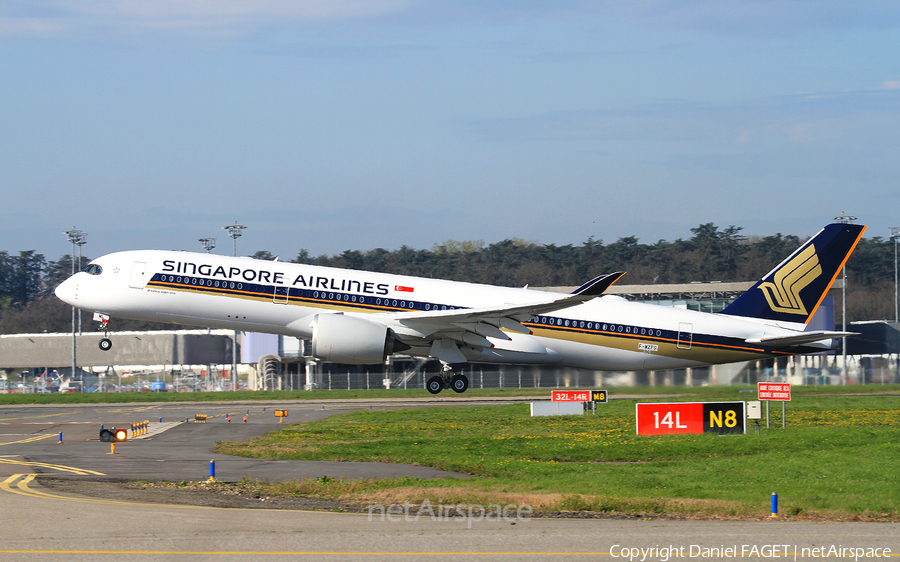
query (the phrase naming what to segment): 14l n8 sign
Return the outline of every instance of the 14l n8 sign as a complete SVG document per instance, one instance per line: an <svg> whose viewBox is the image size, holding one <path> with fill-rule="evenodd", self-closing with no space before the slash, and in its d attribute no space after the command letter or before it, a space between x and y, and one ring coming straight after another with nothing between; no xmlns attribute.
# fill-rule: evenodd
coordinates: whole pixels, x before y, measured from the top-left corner
<svg viewBox="0 0 900 562"><path fill-rule="evenodd" d="M636 403L637 435L645 435L724 433L746 433L745 401L735 402L675 403Z"/></svg>

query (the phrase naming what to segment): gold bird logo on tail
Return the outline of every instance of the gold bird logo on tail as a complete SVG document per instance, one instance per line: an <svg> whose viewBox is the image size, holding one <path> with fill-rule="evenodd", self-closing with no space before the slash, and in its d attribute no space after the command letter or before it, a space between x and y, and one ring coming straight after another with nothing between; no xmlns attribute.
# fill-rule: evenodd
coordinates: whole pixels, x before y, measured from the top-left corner
<svg viewBox="0 0 900 562"><path fill-rule="evenodd" d="M787 263L774 274L773 281L761 283L759 287L762 291L771 309L776 312L803 315L808 315L808 311L801 299L800 292L822 274L822 269L817 255L814 246L810 246Z"/></svg>

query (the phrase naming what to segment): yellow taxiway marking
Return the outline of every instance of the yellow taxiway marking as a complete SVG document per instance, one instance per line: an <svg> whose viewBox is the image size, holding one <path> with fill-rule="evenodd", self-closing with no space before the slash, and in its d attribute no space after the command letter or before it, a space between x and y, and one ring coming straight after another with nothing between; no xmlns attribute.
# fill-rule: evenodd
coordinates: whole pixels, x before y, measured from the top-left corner
<svg viewBox="0 0 900 562"><path fill-rule="evenodd" d="M199 509L208 510L227 509L231 511L273 511L311 513L315 513L323 515L335 515L366 516L366 513L344 513L320 511L294 510L261 510L257 508L223 508L219 507L149 503L63 496L32 489L29 485L39 474L15 474L0 483L0 490L36 498L111 505L134 506L165 507L176 509ZM42 466L38 463L26 463L21 463ZM100 475L104 474L94 472L93 474ZM0 458L0 463L6 460ZM15 484L19 478L23 479ZM0 549L0 553L7 552Z"/></svg>
<svg viewBox="0 0 900 562"><path fill-rule="evenodd" d="M34 419L39 419L52 417L67 416L81 413L78 411L74 411L72 412L66 412L53 414L49 414L37 416L24 416L18 417L4 418L0 419L0 422L6 422L11 420Z"/></svg>
<svg viewBox="0 0 900 562"><path fill-rule="evenodd" d="M235 509L204 506L181 505L171 504L159 504L136 502L62 496L32 489L29 485L39 474L15 474L0 483L0 490L36 498L111 505L134 506L145 506L158 507L163 506L176 509L203 509L207 510L224 509ZM315 512L317 513L328 514L333 512ZM236 508L248 510L253 508ZM299 511L297 510L279 510L283 511ZM19 478L23 479L15 484Z"/></svg>
<svg viewBox="0 0 900 562"><path fill-rule="evenodd" d="M6 442L4 443L0 443L0 446L33 442L53 437L58 437L58 432L53 434L46 434L42 435L32 436L28 438L17 441Z"/></svg>
<svg viewBox="0 0 900 562"><path fill-rule="evenodd" d="M156 409L159 407L155 405L138 406L134 406L112 410L112 412L119 413L126 413L137 412Z"/></svg>
<svg viewBox="0 0 900 562"><path fill-rule="evenodd" d="M32 489L29 485L38 474L15 474L0 483L0 490L36 498L59 500L72 501L83 503L93 503L119 505L136 505L132 503L89 498L80 498L61 496ZM22 478L18 483L14 483L20 478Z"/></svg>
<svg viewBox="0 0 900 562"><path fill-rule="evenodd" d="M70 472L79 475L91 475L104 476L105 474L100 472L61 465L56 465L44 463L25 461L16 460L4 458L0 458L0 463L42 468L64 472Z"/></svg>
<svg viewBox="0 0 900 562"><path fill-rule="evenodd" d="M89 498L81 498L61 496L32 489L29 485L39 474L15 474L0 483L0 490L36 498L71 501L83 503L90 503L118 505L143 505L126 502ZM19 482L15 481L22 478Z"/></svg>
<svg viewBox="0 0 900 562"><path fill-rule="evenodd" d="M35 474L30 474L26 475L20 474L14 474L2 482L0 482L0 490L6 491L12 493L29 496L32 495L23 491L12 489L11 484L16 480L23 476L25 476L24 482L26 483L32 481L30 480L34 478ZM21 482L16 486L21 486L22 482Z"/></svg>

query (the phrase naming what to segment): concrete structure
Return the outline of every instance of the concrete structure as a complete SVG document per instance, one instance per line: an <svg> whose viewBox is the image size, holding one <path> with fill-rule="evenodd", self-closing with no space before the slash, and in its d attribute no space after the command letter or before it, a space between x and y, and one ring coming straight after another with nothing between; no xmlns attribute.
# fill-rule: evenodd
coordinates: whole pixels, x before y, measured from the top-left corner
<svg viewBox="0 0 900 562"><path fill-rule="evenodd" d="M231 331L182 330L178 331L124 332L112 332L113 348L108 351L101 351L97 343L103 336L101 332L79 334L75 338L78 362L77 369L73 376L71 363L72 334L21 334L0 336L0 368L12 375L7 377L9 384L0 384L0 391L18 388L15 383L27 383L26 377L21 376L21 372L36 373L57 371L64 380L58 380L52 388L69 386L94 388L106 391L121 384L120 376L126 371L135 371L137 384L131 380L131 385L140 388L152 386L154 378L162 377L164 382L168 379L175 387L193 390L208 389L214 378L208 375L218 373L214 365L230 364L233 339ZM25 387L33 392L36 384ZM43 388L50 382L45 378Z"/></svg>
<svg viewBox="0 0 900 562"><path fill-rule="evenodd" d="M224 363L229 362L233 342L229 331L219 329L208 335L206 330L186 330L180 331L128 332L112 332L113 348L108 351L101 351L97 345L103 333L84 333L76 337L77 352L79 367L105 367L111 365L135 365L168 364L174 365ZM0 336L0 368L63 368L70 365L72 342L72 334L18 334Z"/></svg>

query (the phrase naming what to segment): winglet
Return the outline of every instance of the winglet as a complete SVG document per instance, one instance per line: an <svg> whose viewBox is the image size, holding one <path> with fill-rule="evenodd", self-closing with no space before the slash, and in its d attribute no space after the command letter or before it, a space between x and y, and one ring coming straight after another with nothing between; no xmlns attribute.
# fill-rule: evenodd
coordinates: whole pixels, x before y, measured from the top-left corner
<svg viewBox="0 0 900 562"><path fill-rule="evenodd" d="M601 295L623 276L626 272L615 272L615 273L599 276L586 283L574 291L572 295L593 297Z"/></svg>

